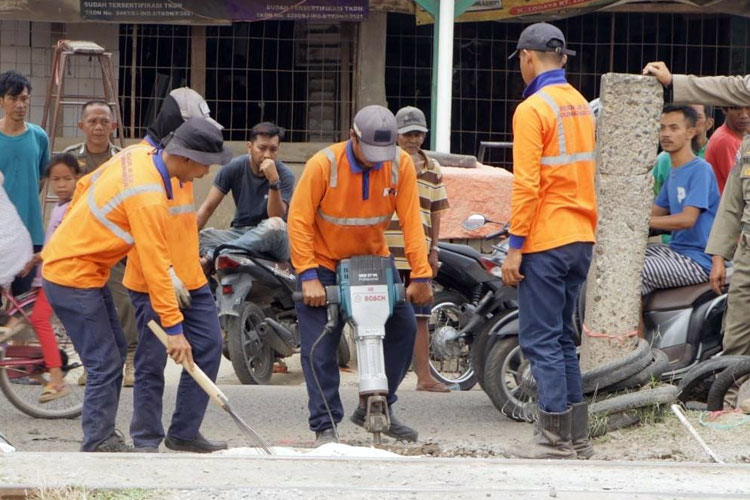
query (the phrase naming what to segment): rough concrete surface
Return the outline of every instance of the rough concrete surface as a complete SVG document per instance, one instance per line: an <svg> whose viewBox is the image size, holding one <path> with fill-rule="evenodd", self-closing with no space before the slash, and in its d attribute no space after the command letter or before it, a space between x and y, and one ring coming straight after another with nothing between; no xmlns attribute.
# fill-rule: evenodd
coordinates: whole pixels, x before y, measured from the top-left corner
<svg viewBox="0 0 750 500"><path fill-rule="evenodd" d="M643 267L652 199L650 171L654 165L658 143L658 122L663 104L663 89L653 78L621 74L607 74L602 77L601 103L602 109L597 126L597 188L599 217L596 236L597 243L587 285L586 324L591 331L600 334L619 336L633 331L639 323L641 300L640 292L641 286L640 272ZM583 336L581 363L583 369L589 370L601 364L615 360L634 347L635 339L617 339Z"/></svg>
<svg viewBox="0 0 750 500"><path fill-rule="evenodd" d="M273 458L232 457L228 456L117 454L65 454L20 453L0 459L5 488L44 485L46 489L74 485L95 489L138 488L181 491L162 494L159 498L362 498L375 499L406 498L454 498L458 499L511 498L616 499L650 498L746 498L750 488L749 466L725 465L582 462L574 461L561 462L481 459L425 459L419 458L371 459L305 458L301 457Z"/></svg>

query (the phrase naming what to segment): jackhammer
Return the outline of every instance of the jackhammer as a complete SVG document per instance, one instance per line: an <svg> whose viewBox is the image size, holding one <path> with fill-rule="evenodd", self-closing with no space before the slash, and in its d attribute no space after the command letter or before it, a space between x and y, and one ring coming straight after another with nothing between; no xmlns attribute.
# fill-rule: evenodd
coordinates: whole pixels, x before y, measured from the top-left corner
<svg viewBox="0 0 750 500"><path fill-rule="evenodd" d="M391 259L377 256L358 256L340 261L336 274L337 285L326 286L327 322L322 333L311 348L311 359L317 344L325 335L333 332L341 320L351 325L358 358L360 397L366 397L365 429L373 434L374 444L381 444L381 435L390 429L390 413L387 406L388 382L385 372L383 341L385 334L385 324L393 312L395 305L404 303L406 299L404 285L394 282L394 271ZM336 426L312 364L313 377L327 408L334 430ZM302 293L296 292L293 297L297 301L302 301Z"/></svg>

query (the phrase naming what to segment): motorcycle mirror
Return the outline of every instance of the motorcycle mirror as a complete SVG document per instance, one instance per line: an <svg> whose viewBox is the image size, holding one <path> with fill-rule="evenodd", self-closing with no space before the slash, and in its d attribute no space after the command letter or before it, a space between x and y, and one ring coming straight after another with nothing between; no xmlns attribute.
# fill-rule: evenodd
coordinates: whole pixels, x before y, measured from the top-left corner
<svg viewBox="0 0 750 500"><path fill-rule="evenodd" d="M464 220L461 224L464 229L468 231L472 231L481 228L487 221L486 217L480 214L471 214L468 218Z"/></svg>

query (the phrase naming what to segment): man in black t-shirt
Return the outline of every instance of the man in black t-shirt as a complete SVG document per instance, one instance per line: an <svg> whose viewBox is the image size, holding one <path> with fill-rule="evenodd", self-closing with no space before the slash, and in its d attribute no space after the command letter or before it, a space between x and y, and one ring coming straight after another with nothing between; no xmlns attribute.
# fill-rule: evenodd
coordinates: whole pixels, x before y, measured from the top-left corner
<svg viewBox="0 0 750 500"><path fill-rule="evenodd" d="M200 249L204 268L210 268L215 248L224 244L240 247L256 253L264 253L275 260L284 261L289 260L289 249L285 221L295 182L294 173L283 163L276 159L284 130L271 123L265 122L256 125L251 129L247 155L237 157L220 169L205 200L197 212L198 230L202 228L225 196L231 192L236 206L235 215L230 228L225 230L208 228L200 232Z"/></svg>

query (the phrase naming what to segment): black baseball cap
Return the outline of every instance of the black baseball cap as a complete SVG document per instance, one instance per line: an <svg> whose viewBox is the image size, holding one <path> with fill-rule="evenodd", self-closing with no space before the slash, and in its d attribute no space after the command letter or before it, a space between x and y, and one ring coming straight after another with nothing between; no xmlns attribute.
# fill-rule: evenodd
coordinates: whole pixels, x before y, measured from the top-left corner
<svg viewBox="0 0 750 500"><path fill-rule="evenodd" d="M535 23L525 28L518 39L516 50L508 57L511 59L517 56L522 49L532 50L542 52L555 52L572 56L576 55L575 51L566 48L565 38L561 30L552 24L546 23ZM559 44L551 43L558 40Z"/></svg>
<svg viewBox="0 0 750 500"><path fill-rule="evenodd" d="M166 141L165 152L190 159L198 163L208 166L217 164L222 165L230 161L233 155L229 149L224 146L222 133L216 126L214 121L209 118L203 116L190 118L173 132Z"/></svg>

